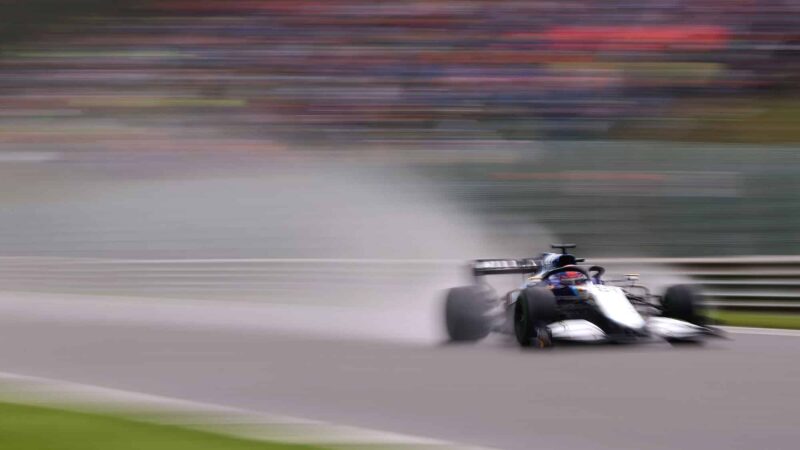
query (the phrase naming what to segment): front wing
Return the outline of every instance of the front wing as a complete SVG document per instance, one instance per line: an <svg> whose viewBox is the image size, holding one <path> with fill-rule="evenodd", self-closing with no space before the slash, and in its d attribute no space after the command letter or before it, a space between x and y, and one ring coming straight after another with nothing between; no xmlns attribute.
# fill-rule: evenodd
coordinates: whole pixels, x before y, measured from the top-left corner
<svg viewBox="0 0 800 450"><path fill-rule="evenodd" d="M670 318L656 316L647 318L644 329L644 335L671 341L692 341L711 335L717 335L713 329L683 321ZM599 327L590 321L582 319L578 320L566 320L552 323L547 326L553 339L580 342L602 342L611 340L616 336L609 336Z"/></svg>

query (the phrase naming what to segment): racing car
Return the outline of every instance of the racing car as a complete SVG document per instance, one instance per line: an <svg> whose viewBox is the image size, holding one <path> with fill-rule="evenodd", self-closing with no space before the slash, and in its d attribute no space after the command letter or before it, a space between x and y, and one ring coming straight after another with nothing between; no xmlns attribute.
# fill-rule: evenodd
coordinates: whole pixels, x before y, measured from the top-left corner
<svg viewBox="0 0 800 450"><path fill-rule="evenodd" d="M604 267L582 265L585 261L567 252L575 244L551 244L552 248L561 252L542 253L539 257L520 259L485 259L472 261L470 268L475 284L448 289L445 302L445 324L450 341L478 341L493 332L514 335L521 346L550 347L557 341L598 342L622 343L661 340L677 343L699 342L706 337L719 336L721 332L707 324L697 292L689 285L671 285L662 296L653 295L647 287L638 283L638 274L628 274L624 280L604 280ZM521 286L500 297L485 280L486 275L521 274L525 279Z"/></svg>

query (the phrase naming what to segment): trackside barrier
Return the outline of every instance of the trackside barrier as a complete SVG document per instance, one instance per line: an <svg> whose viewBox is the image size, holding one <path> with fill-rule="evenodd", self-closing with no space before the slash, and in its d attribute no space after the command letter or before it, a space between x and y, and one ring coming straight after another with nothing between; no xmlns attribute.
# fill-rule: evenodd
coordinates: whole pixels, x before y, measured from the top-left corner
<svg viewBox="0 0 800 450"><path fill-rule="evenodd" d="M698 286L703 293L706 304L722 309L800 312L800 256L740 256L736 257L702 258L653 258L592 260L596 263L606 264L611 268L622 266L635 269L640 266L645 281L646 275L663 268L669 273L686 277L687 281Z"/></svg>
<svg viewBox="0 0 800 450"><path fill-rule="evenodd" d="M467 281L466 261L457 260L284 258L279 259L112 259L38 257L0 257L0 290L153 297L235 299L284 302L345 303L355 298L379 301L389 291L399 293L412 289L415 296ZM590 263L608 266L610 276L631 272L641 273L643 282L648 285L648 278L675 277L670 282L689 282L700 286L707 304L724 309L792 311L800 313L800 256L742 256L713 258L651 258L591 259Z"/></svg>

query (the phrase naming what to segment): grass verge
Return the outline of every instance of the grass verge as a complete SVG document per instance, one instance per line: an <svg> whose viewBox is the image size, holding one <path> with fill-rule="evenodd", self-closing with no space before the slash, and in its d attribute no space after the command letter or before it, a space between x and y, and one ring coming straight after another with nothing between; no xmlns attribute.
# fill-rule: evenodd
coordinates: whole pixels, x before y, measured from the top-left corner
<svg viewBox="0 0 800 450"><path fill-rule="evenodd" d="M722 325L753 327L770 328L795 329L800 329L800 314L784 313L753 312L747 311L730 311L718 310L710 313L709 316Z"/></svg>
<svg viewBox="0 0 800 450"><path fill-rule="evenodd" d="M12 403L0 402L0 449L15 450L190 450L319 450L319 447L253 441L174 426L142 422L121 417Z"/></svg>

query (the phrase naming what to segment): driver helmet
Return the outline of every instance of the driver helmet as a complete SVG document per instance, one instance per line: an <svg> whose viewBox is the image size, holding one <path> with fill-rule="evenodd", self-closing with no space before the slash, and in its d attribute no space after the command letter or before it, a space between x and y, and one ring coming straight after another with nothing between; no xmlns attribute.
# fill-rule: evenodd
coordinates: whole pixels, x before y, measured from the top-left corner
<svg viewBox="0 0 800 450"><path fill-rule="evenodd" d="M572 286L585 284L587 281L587 277L582 273L578 271L567 271L557 275L559 283L565 286Z"/></svg>

